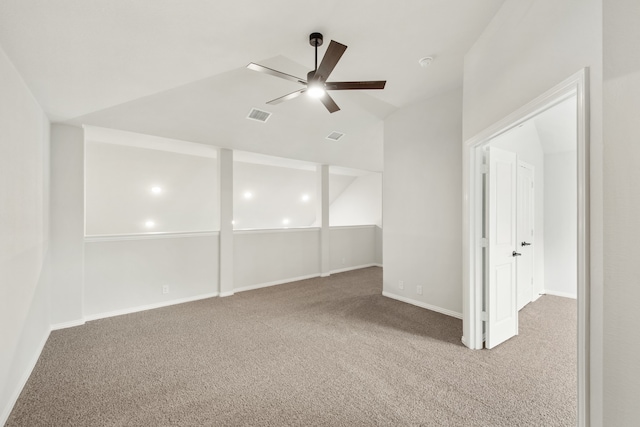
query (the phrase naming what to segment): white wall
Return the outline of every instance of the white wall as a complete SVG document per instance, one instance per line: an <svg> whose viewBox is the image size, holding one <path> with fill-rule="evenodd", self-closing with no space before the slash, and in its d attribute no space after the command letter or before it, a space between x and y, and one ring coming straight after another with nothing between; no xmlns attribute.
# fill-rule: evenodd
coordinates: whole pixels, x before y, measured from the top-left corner
<svg viewBox="0 0 640 427"><path fill-rule="evenodd" d="M640 418L640 406L637 401L640 394L640 342L637 338L640 325L640 311L637 306L640 299L639 261L640 257L640 233L637 228L640 215L640 143L640 129L638 125L638 113L640 109L640 56L638 52L640 4L637 0L604 0L604 198L604 264L605 268L604 319L604 426L626 426L637 425Z"/></svg>
<svg viewBox="0 0 640 427"><path fill-rule="evenodd" d="M92 319L155 307L177 302L217 295L218 285L218 273L219 245L217 233L209 235L174 236L108 240L90 240L85 243L85 267L84 314L87 319ZM169 286L169 293L163 294L162 289L165 285Z"/></svg>
<svg viewBox="0 0 640 427"><path fill-rule="evenodd" d="M0 49L0 324L0 402L0 424L4 424L49 335L48 279L49 189L49 123L43 111L1 48Z"/></svg>
<svg viewBox="0 0 640 427"><path fill-rule="evenodd" d="M378 173L370 173L356 178L330 205L330 226L337 226L364 225L374 224L380 226L382 225L382 176Z"/></svg>
<svg viewBox="0 0 640 427"><path fill-rule="evenodd" d="M544 165L545 180L544 185L544 213L545 223L544 227L545 251L544 255L545 271L545 292L552 294L575 298L577 297L577 165L577 155L575 151L545 154Z"/></svg>
<svg viewBox="0 0 640 427"><path fill-rule="evenodd" d="M316 193L316 174L315 169L309 170L251 163L239 161L234 161L233 169L234 205L234 229L270 229L288 227L304 227L312 225L316 219L316 204L319 203ZM251 193L250 199L245 197L245 193ZM290 221L286 224L282 224L285 218ZM308 195L308 200L303 200L303 195Z"/></svg>
<svg viewBox="0 0 640 427"><path fill-rule="evenodd" d="M376 258L376 240L377 226L361 226L357 227L332 227L330 230L330 267L332 272L374 265L378 264Z"/></svg>
<svg viewBox="0 0 640 427"><path fill-rule="evenodd" d="M306 228L304 229L274 230L250 230L234 232L234 288L236 292L308 278L320 276L320 228ZM330 227L330 268L333 273L381 264L382 259L377 256L381 249L378 236L380 228L373 225L368 226Z"/></svg>
<svg viewBox="0 0 640 427"><path fill-rule="evenodd" d="M217 206L217 168L216 151L212 146L208 156L188 154L163 150L160 137L156 148L151 148L122 145L118 135L112 135L113 140L109 142L92 141L88 133L85 147L86 235L113 235L158 232L188 232L217 230L219 222ZM156 186L162 191L156 195L150 190ZM151 229L145 225L147 221L153 221L154 225ZM190 147L193 143L185 143Z"/></svg>
<svg viewBox="0 0 640 427"><path fill-rule="evenodd" d="M464 140L469 139L585 67L590 69L590 161L591 270L590 351L591 365L591 421L594 426L602 425L602 302L603 298L602 191L602 0L507 0L465 57L464 76L463 129ZM632 55L633 50L629 48L628 55ZM622 425L614 422L606 425Z"/></svg>
<svg viewBox="0 0 640 427"><path fill-rule="evenodd" d="M462 205L460 195L462 191L462 174L461 165L462 93L460 89L452 91L402 109L387 118L384 123L385 129L383 189L384 287L385 294L397 296L427 305L431 308L459 316L462 310L462 290L461 239ZM423 295L418 295L416 291L417 284L423 286ZM404 281L404 290L399 289L399 281Z"/></svg>
<svg viewBox="0 0 640 427"><path fill-rule="evenodd" d="M57 328L79 324L84 321L209 296L218 293L220 269L219 236L199 233L157 234L118 236L83 236L83 133L81 129L63 125L54 125L54 233L57 252L55 294L52 298L52 324ZM235 290L319 275L319 229L298 230L292 228L288 230L241 233L234 237L233 265ZM115 193L107 184L111 178L126 185L122 169L136 169L128 155L132 153L135 161L149 157L158 160L163 165L186 157L209 160L213 158L200 144L193 144L101 128L87 128L84 133L88 148L93 151L86 163L87 167L94 166L93 173L103 168L102 187L87 187L87 198L92 191ZM334 269L345 269L378 263L381 241L376 236L376 226L368 226L364 232L358 228L340 231L333 247L340 251L338 265ZM294 167L280 167L270 164L234 162L235 169L239 168L243 183L304 183L304 177L309 176L313 221L315 217L316 172ZM356 178L350 175L334 175L332 182L332 194L334 201ZM283 193L277 184L270 188L271 194L254 191L254 201L266 195L264 205L278 205L277 197L289 197L292 193ZM249 203L248 210L255 217L265 216L264 210ZM214 188L215 184L207 172L204 185ZM170 285L170 294L162 294L163 285ZM346 248L359 249L363 253L346 253ZM242 184L236 199L242 199ZM307 205L295 199L293 205ZM113 161L107 162L104 157L111 157ZM203 177L190 175L195 180Z"/></svg>
<svg viewBox="0 0 640 427"><path fill-rule="evenodd" d="M274 284L301 278L318 276L320 271L320 250L319 243L320 233L318 228L311 228L307 229L239 231L234 232L234 287L237 292L267 284Z"/></svg>
<svg viewBox="0 0 640 427"><path fill-rule="evenodd" d="M234 228L238 230L247 229L267 229L318 226L319 222L316 216L317 205L321 201L316 193L317 177L315 166L311 167L307 163L286 159L271 158L241 151L239 157L255 161L234 161ZM356 175L330 173L329 198L332 204L359 179ZM369 188L372 184L359 184L360 189L356 191L356 197L362 198L359 194L366 191L373 192ZM290 220L288 224L283 224L284 217ZM349 215L343 209L339 215ZM244 197L247 192L252 194L250 198ZM355 225L353 224L335 224L330 225ZM302 199L305 194L309 199ZM361 220L358 224L365 224ZM255 163L262 161L266 163Z"/></svg>
<svg viewBox="0 0 640 427"><path fill-rule="evenodd" d="M536 127L533 121L528 121L521 126L513 129L491 140L491 146L503 149L517 154L518 160L523 161L534 167L534 239L533 243L534 257L534 298L545 291L545 253L546 247L544 198L545 190L545 175L544 154Z"/></svg>
<svg viewBox="0 0 640 427"><path fill-rule="evenodd" d="M50 300L51 312L51 323L54 328L83 323L82 295L83 289L84 223L84 134L81 128L57 124L52 124L51 129L51 198L54 202L51 206L51 296Z"/></svg>

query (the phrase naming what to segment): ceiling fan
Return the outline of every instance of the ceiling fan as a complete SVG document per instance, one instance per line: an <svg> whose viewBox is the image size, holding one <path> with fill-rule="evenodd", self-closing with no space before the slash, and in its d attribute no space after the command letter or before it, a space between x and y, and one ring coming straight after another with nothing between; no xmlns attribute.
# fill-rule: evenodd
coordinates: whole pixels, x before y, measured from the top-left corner
<svg viewBox="0 0 640 427"><path fill-rule="evenodd" d="M277 104L297 97L305 92L312 97L318 98L324 105L330 113L334 113L340 109L327 92L331 90L352 90L375 89L384 89L386 81L365 81L343 82L327 82L327 79L333 70L348 46L331 40L329 46L318 68L318 47L323 44L323 35L316 32L309 35L309 44L315 48L315 69L307 74L307 80L302 79L255 63L250 63L247 68L301 84L303 88L291 93L267 102L267 104Z"/></svg>

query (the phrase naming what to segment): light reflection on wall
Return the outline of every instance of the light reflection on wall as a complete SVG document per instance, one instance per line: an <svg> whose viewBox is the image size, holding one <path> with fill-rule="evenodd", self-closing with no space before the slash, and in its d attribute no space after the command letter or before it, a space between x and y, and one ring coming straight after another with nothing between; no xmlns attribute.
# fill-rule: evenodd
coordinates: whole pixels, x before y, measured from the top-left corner
<svg viewBox="0 0 640 427"><path fill-rule="evenodd" d="M214 152L208 157L154 149L86 140L86 235L114 235L148 233L207 231L216 230L218 226L217 197L217 160Z"/></svg>

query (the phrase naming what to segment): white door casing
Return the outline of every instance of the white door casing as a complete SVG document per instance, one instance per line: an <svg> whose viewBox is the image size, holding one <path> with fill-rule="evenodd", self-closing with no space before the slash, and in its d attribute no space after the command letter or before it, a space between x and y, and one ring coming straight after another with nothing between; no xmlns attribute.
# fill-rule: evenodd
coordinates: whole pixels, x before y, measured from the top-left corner
<svg viewBox="0 0 640 427"><path fill-rule="evenodd" d="M517 244L515 250L521 254L517 259L517 300L518 310L522 309L525 305L534 300L534 229L535 219L534 202L535 198L534 193L534 167L522 161L518 161L517 214Z"/></svg>
<svg viewBox="0 0 640 427"><path fill-rule="evenodd" d="M488 178L487 195L488 199L487 228L488 241L487 260L487 268L486 305L485 309L487 314L486 335L486 347L490 349L518 334L517 285L516 259L517 232L516 225L517 217L516 213L517 201L517 155L491 146L488 153Z"/></svg>
<svg viewBox="0 0 640 427"><path fill-rule="evenodd" d="M590 175L589 69L585 67L531 101L465 141L463 153L463 330L462 343L472 349L482 349L484 342L484 297L483 287L485 280L484 233L482 185L483 151L491 140L571 96L577 96L578 213L578 332L577 336L578 366L577 372L578 403L577 408L578 426L587 427L590 423L591 403L595 402L596 423L601 409L601 400L602 386L601 381L591 382L591 377L595 372L596 378L601 378L601 367L590 363L591 350L590 337L590 316L600 317L597 311L590 312L591 285L590 244L590 198L591 194Z"/></svg>

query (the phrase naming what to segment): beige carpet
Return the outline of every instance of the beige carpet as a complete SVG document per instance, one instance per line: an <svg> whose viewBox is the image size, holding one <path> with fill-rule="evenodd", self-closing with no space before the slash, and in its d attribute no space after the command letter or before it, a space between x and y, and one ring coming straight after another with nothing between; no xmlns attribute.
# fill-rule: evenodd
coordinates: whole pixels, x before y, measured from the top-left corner
<svg viewBox="0 0 640 427"><path fill-rule="evenodd" d="M91 322L84 326L53 332L34 371L9 418L7 426L415 426L575 426L576 420L576 301L546 295L520 312L520 335L493 350L470 351L460 344L462 321L382 297L382 270L375 267L237 294Z"/></svg>

